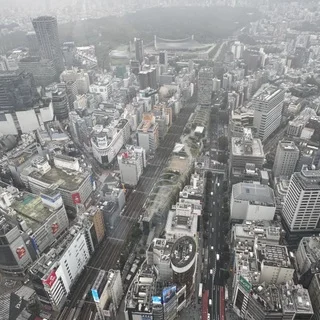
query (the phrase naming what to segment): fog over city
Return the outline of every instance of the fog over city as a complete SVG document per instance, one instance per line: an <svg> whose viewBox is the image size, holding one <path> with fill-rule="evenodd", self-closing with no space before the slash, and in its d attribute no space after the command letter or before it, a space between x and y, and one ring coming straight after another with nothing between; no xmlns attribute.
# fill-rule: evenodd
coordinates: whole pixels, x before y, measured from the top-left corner
<svg viewBox="0 0 320 320"><path fill-rule="evenodd" d="M320 320L320 1L310 0L0 0L0 320L262 320L286 319Z"/></svg>

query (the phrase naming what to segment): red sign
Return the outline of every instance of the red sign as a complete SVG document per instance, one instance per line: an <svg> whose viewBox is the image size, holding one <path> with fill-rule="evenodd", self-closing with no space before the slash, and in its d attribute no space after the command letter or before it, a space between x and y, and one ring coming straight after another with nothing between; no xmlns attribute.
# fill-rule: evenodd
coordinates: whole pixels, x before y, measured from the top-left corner
<svg viewBox="0 0 320 320"><path fill-rule="evenodd" d="M55 271L56 270L52 270L50 274L46 280L42 280L43 284L49 286L51 288L55 282L57 278Z"/></svg>
<svg viewBox="0 0 320 320"><path fill-rule="evenodd" d="M52 233L55 234L59 229L59 224L57 223L53 223L51 227L52 229Z"/></svg>
<svg viewBox="0 0 320 320"><path fill-rule="evenodd" d="M16 252L18 256L19 260L20 259L26 254L26 249L23 247L18 247L16 250Z"/></svg>
<svg viewBox="0 0 320 320"><path fill-rule="evenodd" d="M74 204L78 204L82 202L81 201L80 194L79 193L75 193L73 194L72 195L72 199Z"/></svg>

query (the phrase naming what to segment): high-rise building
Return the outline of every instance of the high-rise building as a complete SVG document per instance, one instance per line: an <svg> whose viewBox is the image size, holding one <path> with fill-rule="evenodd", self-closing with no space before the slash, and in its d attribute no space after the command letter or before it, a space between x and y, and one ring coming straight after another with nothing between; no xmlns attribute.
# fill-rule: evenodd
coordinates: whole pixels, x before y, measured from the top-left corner
<svg viewBox="0 0 320 320"><path fill-rule="evenodd" d="M258 136L263 142L280 126L281 122L282 112L284 97L284 91L273 86L267 85L260 90L252 99L254 110L254 125L257 129Z"/></svg>
<svg viewBox="0 0 320 320"><path fill-rule="evenodd" d="M320 273L316 273L313 277L308 290L312 305L313 306L314 316L312 319L317 320L315 319L320 319Z"/></svg>
<svg viewBox="0 0 320 320"><path fill-rule="evenodd" d="M144 58L144 51L143 44L143 40L139 38L135 38L134 40L135 46L135 59L141 64Z"/></svg>
<svg viewBox="0 0 320 320"><path fill-rule="evenodd" d="M85 229L79 225L74 225L65 235L58 240L48 253L44 254L30 267L29 272L32 283L41 303L51 306L53 310L59 311L65 302L69 293L77 278L81 273L88 262L90 258L90 243L91 239L87 235Z"/></svg>
<svg viewBox="0 0 320 320"><path fill-rule="evenodd" d="M146 152L147 153L154 153L157 148L159 144L159 130L158 125L157 123L153 123L150 121L142 121L138 127L137 130L137 135L138 145L143 148Z"/></svg>
<svg viewBox="0 0 320 320"><path fill-rule="evenodd" d="M295 172L291 177L287 194L283 206L283 219L289 232L310 232L320 228L320 215L320 170L303 170L300 172Z"/></svg>
<svg viewBox="0 0 320 320"><path fill-rule="evenodd" d="M153 89L157 89L157 82L156 69L154 68L152 68L148 70L143 70L139 72L139 80L140 90L143 90L149 87Z"/></svg>
<svg viewBox="0 0 320 320"><path fill-rule="evenodd" d="M209 105L211 104L211 100L213 88L213 80L214 76L212 68L203 68L199 70L198 79L198 103L202 105Z"/></svg>
<svg viewBox="0 0 320 320"><path fill-rule="evenodd" d="M250 128L243 128L243 133L242 137L233 137L231 140L231 158L230 165L234 172L236 168L244 169L248 163L253 164L258 168L262 168L264 162L265 157L262 144L260 139L253 138L252 132Z"/></svg>
<svg viewBox="0 0 320 320"><path fill-rule="evenodd" d="M315 274L319 273L320 267L320 262L319 258L320 250L320 237L315 235L310 236L312 237L303 237L300 242L298 248L296 252L296 271L299 282L301 284L306 288L309 288L311 281Z"/></svg>
<svg viewBox="0 0 320 320"><path fill-rule="evenodd" d="M56 79L57 72L53 63L52 60L44 59L38 56L32 56L21 59L18 64L20 70L32 74L34 78L36 86L46 86L54 82Z"/></svg>
<svg viewBox="0 0 320 320"><path fill-rule="evenodd" d="M0 71L0 111L7 111L11 112L15 111L26 110L33 107L35 102L39 101L39 95L35 83L34 78L32 74L19 71Z"/></svg>
<svg viewBox="0 0 320 320"><path fill-rule="evenodd" d="M291 141L279 141L277 149L274 163L273 167L273 171L274 177L285 176L286 176L290 177L293 173L295 169L297 162L299 158L299 150L295 143Z"/></svg>
<svg viewBox="0 0 320 320"><path fill-rule="evenodd" d="M33 19L32 22L39 44L40 49L40 53L42 57L53 61L55 65L57 72L63 71L64 67L62 54L61 50L60 45L58 30L57 19L51 16L40 16L40 17Z"/></svg>
<svg viewBox="0 0 320 320"><path fill-rule="evenodd" d="M52 84L54 85L48 86L46 88L46 96L50 97L52 100L54 114L58 120L68 119L69 107L69 103L67 94L66 89L60 87L59 88L57 84Z"/></svg>
<svg viewBox="0 0 320 320"><path fill-rule="evenodd" d="M69 69L73 68L75 56L76 50L75 43L73 42L65 42L63 43L62 52L66 67Z"/></svg>
<svg viewBox="0 0 320 320"><path fill-rule="evenodd" d="M146 165L146 159L145 150L141 147L131 146L133 147L128 147L125 151L118 155L118 161L121 179L122 183L127 185L136 186L138 183L139 179L143 172L144 168Z"/></svg>
<svg viewBox="0 0 320 320"><path fill-rule="evenodd" d="M236 59L238 59L242 58L244 50L245 49L243 44L239 41L235 41L233 45L231 47L231 51L234 55L235 60Z"/></svg>

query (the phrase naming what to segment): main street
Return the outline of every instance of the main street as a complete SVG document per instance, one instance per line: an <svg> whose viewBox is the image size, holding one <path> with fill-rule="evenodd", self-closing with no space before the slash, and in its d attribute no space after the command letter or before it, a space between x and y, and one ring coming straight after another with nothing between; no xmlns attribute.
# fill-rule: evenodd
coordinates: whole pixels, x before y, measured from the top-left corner
<svg viewBox="0 0 320 320"><path fill-rule="evenodd" d="M217 319L224 320L219 316L224 314L224 310L220 310L221 303L224 302L222 297L224 290L224 281L223 276L221 273L221 269L223 266L221 261L225 238L224 237L224 233L222 207L222 203L223 193L222 189L223 181L223 176L214 174L211 172L207 172L206 197L206 211L209 212L209 217L206 228L208 237L205 245L208 249L208 260L207 264L205 289L209 291L209 298L212 302L211 306L209 306L210 319L219 320ZM216 142L218 138L219 126L218 121L211 123L210 138L210 146L213 146ZM210 157L211 159L215 158L216 154L210 149ZM217 255L219 255L219 259L217 259Z"/></svg>
<svg viewBox="0 0 320 320"><path fill-rule="evenodd" d="M106 239L102 242L77 282L72 289L72 291L69 295L68 305L58 319L60 320L67 319L76 307L84 294L89 284L92 285L98 273L99 269L108 270L115 267L125 241L128 234L134 224L139 218L143 206L154 184L159 177L162 171L166 166L176 142L180 142L180 137L189 118L195 107L195 103L189 103L183 108L170 128L166 136L161 142L159 147L155 153L154 157L150 162L139 181L135 192L132 192L120 217L118 223ZM95 313L95 304L85 303L83 309L80 314L78 319L88 320L90 316L91 312Z"/></svg>

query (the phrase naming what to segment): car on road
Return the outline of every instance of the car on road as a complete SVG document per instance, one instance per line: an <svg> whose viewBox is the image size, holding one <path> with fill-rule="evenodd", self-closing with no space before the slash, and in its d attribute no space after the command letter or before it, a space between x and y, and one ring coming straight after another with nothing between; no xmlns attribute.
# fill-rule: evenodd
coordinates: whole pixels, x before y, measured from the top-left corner
<svg viewBox="0 0 320 320"><path fill-rule="evenodd" d="M213 196L213 192L211 192L211 196Z"/></svg>
<svg viewBox="0 0 320 320"><path fill-rule="evenodd" d="M212 306L212 301L213 300L209 299L209 306Z"/></svg>
<svg viewBox="0 0 320 320"><path fill-rule="evenodd" d="M215 250L214 249L214 246L211 246L211 251Z"/></svg>
<svg viewBox="0 0 320 320"><path fill-rule="evenodd" d="M218 188L220 185L219 181L217 184Z"/></svg>
<svg viewBox="0 0 320 320"><path fill-rule="evenodd" d="M213 274L213 270L211 268L210 270L210 274L212 275Z"/></svg>
<svg viewBox="0 0 320 320"><path fill-rule="evenodd" d="M216 254L216 261L219 261L220 259L220 255L218 254Z"/></svg>
<svg viewBox="0 0 320 320"><path fill-rule="evenodd" d="M214 228L212 228L212 232L214 232Z"/></svg>

